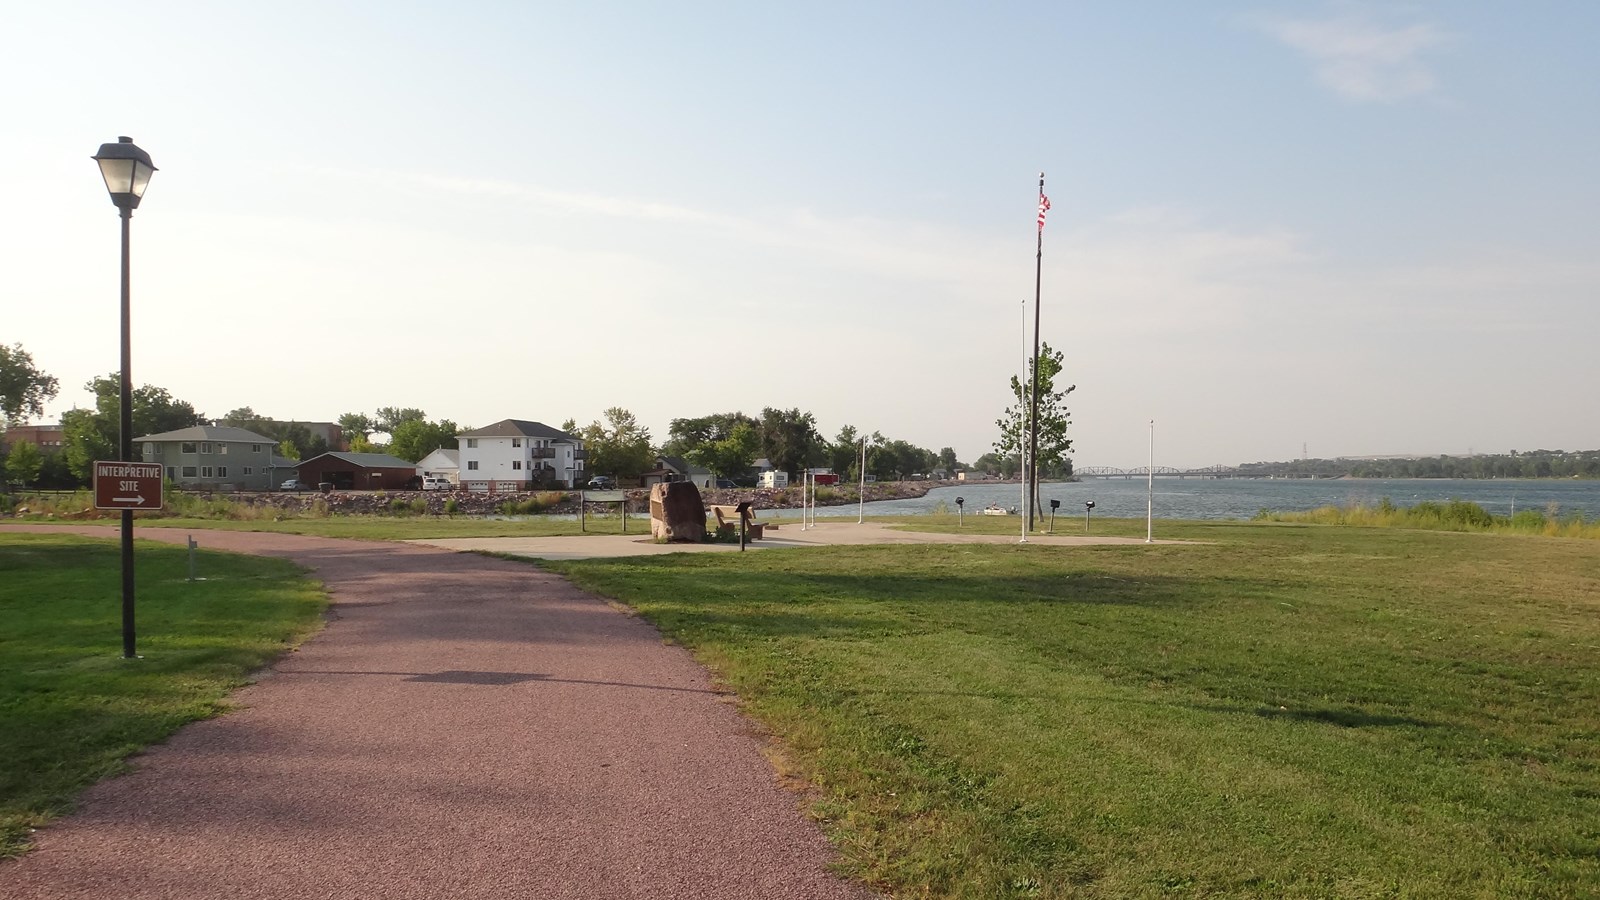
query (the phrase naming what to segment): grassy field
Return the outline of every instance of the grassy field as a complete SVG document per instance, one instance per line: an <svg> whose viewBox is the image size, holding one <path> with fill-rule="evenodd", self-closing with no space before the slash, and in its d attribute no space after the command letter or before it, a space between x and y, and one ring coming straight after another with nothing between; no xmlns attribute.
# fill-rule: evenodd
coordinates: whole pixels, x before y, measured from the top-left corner
<svg viewBox="0 0 1600 900"><path fill-rule="evenodd" d="M779 764L815 785L814 812L840 848L847 872L903 897L1600 897L1600 545L1593 541L1323 526L1159 523L1158 536L1205 541L1189 546L1066 548L974 545L857 547L547 563L582 585L629 603L698 655L775 734ZM1143 534L1143 522L1095 522L1096 533Z"/></svg>
<svg viewBox="0 0 1600 900"><path fill-rule="evenodd" d="M0 858L22 852L31 830L66 809L80 789L122 768L124 758L192 721L223 711L226 694L245 683L249 674L318 627L325 596L291 564L281 560L204 552L205 582L188 583L185 549L140 542L137 552L137 619L139 660L121 659L120 553L116 542L59 535L0 534Z"/></svg>

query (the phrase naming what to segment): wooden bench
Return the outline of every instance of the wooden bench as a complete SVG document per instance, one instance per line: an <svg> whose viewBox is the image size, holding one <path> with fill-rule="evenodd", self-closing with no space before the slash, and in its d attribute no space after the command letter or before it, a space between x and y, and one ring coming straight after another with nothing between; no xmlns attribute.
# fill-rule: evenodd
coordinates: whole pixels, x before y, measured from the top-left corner
<svg viewBox="0 0 1600 900"><path fill-rule="evenodd" d="M709 510L716 518L718 531L737 533L740 516L736 505L712 505ZM751 541L762 539L764 530L771 529L775 530L779 527L776 523L755 521L755 509L749 509L744 518L747 537Z"/></svg>

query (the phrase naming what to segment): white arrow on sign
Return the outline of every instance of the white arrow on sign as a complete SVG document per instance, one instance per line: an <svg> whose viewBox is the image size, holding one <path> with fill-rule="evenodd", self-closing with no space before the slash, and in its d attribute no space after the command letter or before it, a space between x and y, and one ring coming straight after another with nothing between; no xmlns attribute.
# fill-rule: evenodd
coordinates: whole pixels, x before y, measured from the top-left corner
<svg viewBox="0 0 1600 900"><path fill-rule="evenodd" d="M111 498L113 503L129 503L139 505L143 505L145 498L141 495L133 497L115 497Z"/></svg>

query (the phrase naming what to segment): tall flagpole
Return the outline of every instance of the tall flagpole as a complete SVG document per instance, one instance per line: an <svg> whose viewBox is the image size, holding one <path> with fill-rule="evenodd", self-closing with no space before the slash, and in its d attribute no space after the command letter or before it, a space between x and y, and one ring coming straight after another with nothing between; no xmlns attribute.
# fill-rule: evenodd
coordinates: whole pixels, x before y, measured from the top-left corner
<svg viewBox="0 0 1600 900"><path fill-rule="evenodd" d="M1020 302L1021 318L1022 356L1022 372L1019 378L1019 390L1024 396L1019 397L1018 414L1019 476L1022 494L1020 510L1026 507L1028 491L1027 470L1027 422L1022 407L1026 392L1028 355L1026 299ZM1026 516L1018 516L1021 529L1020 543L1027 543L1028 524Z"/></svg>
<svg viewBox="0 0 1600 900"><path fill-rule="evenodd" d="M1042 281L1042 235L1049 203L1044 191L1044 172L1039 174L1039 195L1036 261L1036 282L1033 349L1032 353L1031 396L1029 463L1030 467L1025 479L1032 487L1027 493L1026 526L1030 531L1034 526L1035 498L1037 491L1038 420L1039 408L1040 297Z"/></svg>

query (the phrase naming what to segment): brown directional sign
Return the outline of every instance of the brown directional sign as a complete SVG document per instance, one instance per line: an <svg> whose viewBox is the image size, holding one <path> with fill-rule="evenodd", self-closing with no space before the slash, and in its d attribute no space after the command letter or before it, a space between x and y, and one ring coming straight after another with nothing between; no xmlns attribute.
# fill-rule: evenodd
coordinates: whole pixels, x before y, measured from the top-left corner
<svg viewBox="0 0 1600 900"><path fill-rule="evenodd" d="M104 510L119 509L159 509L163 506L162 487L162 465L158 463L95 461L94 469L95 508Z"/></svg>

